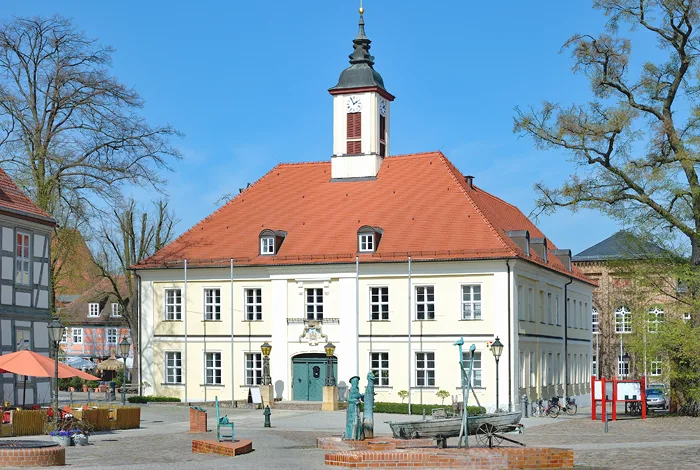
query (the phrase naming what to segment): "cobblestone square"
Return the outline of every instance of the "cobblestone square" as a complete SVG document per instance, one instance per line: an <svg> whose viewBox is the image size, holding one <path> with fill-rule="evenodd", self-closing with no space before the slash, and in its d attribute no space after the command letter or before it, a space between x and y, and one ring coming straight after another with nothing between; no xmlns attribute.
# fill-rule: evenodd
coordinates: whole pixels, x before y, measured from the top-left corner
<svg viewBox="0 0 700 470"><path fill-rule="evenodd" d="M233 458L191 453L191 443L194 438L215 439L215 431L202 434L189 434L189 410L186 406L150 405L143 407L141 429L98 433L90 436L90 446L67 448L66 463L72 468L91 468L114 469L127 467L137 469L216 469L220 468L323 469L324 451L315 448L316 437L339 435L346 417L343 412L326 413L305 411L273 410L272 428L264 429L262 410L222 409L236 423L236 437L253 440L254 452ZM603 422L592 422L585 409L575 417L561 416L557 418L530 418L523 420L526 426L524 434L509 436L530 446L554 446L574 449L576 469L683 469L700 468L700 419L653 416L646 420L625 419L609 423L609 432L605 434ZM377 434L389 434L390 430L385 421L409 419L407 416L377 414L376 419ZM214 410L210 407L208 417L209 429L215 430ZM457 440L450 440L452 446Z"/></svg>

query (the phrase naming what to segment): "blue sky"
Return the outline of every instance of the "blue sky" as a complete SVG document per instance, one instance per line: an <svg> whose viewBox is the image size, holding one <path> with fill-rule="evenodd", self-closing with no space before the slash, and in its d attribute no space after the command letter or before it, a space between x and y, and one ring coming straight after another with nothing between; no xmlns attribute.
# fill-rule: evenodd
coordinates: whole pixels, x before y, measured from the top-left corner
<svg viewBox="0 0 700 470"><path fill-rule="evenodd" d="M332 98L327 92L346 65L357 28L357 1L348 0L266 1L236 2L130 1L113 2L5 0L0 7L1 17L61 14L72 19L87 35L115 48L113 72L122 82L135 88L147 102L143 113L154 124L170 123L186 135L173 143L183 152L184 160L175 163L166 188L180 220L180 233L216 209L216 201L223 195L256 180L279 162L329 160L331 152ZM554 184L575 170L562 153L537 151L531 140L512 134L514 106L536 105L544 99L570 104L591 98L585 77L572 75L569 53L560 53L561 46L573 33L601 33L605 18L587 0L567 1L556 0L487 2L391 0L365 0L367 30L378 69L389 91L397 97L392 107L392 155L441 149L462 172L475 175L476 184L530 213L534 200L533 184L542 181ZM614 233L617 224L593 212L561 212L537 221L542 230L561 248L569 247L576 253ZM154 192L134 191L143 200L157 197Z"/></svg>

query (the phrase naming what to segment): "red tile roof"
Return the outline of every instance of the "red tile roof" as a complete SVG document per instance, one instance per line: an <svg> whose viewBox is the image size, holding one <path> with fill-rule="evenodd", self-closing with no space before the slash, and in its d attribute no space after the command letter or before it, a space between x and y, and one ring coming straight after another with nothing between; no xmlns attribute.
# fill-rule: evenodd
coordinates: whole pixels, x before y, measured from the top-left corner
<svg viewBox="0 0 700 470"><path fill-rule="evenodd" d="M15 216L20 215L31 219L36 222L47 225L55 226L55 220L47 213L41 209L22 191L8 174L4 170L0 169L0 212L4 212Z"/></svg>
<svg viewBox="0 0 700 470"><path fill-rule="evenodd" d="M546 263L533 253L527 257L504 232L510 230L529 230L532 237L543 237L542 233L515 207L475 187L469 187L464 177L441 152L386 157L375 180L331 181L331 162L280 164L226 204L158 252L135 267L141 269L177 266L186 258L190 266L227 266L231 257L236 265L271 265L341 263L354 262L357 251L357 230L363 226L379 227L384 231L375 254L359 254L360 262L400 261L410 256L417 260L484 259L523 258L590 283L579 270L568 271L555 256L549 256ZM287 234L276 256L259 256L259 234L266 229L283 231ZM550 250L557 248L548 240Z"/></svg>

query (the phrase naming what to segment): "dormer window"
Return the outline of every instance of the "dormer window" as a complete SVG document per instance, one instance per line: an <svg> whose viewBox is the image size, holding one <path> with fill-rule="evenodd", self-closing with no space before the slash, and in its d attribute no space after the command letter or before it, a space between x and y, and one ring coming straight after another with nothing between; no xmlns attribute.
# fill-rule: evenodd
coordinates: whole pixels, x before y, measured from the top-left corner
<svg viewBox="0 0 700 470"><path fill-rule="evenodd" d="M279 251L282 244L286 236L286 232L277 230L265 229L260 234L260 255L270 256L271 255L276 255Z"/></svg>
<svg viewBox="0 0 700 470"><path fill-rule="evenodd" d="M376 252L383 232L379 227L363 226L358 231L358 251L362 253L371 253Z"/></svg>
<svg viewBox="0 0 700 470"><path fill-rule="evenodd" d="M90 303L89 305L89 309L88 316L91 317L98 317L100 316L99 307L99 303Z"/></svg>
<svg viewBox="0 0 700 470"><path fill-rule="evenodd" d="M274 239L274 237L265 237L261 238L261 254L266 255L271 255L275 254Z"/></svg>
<svg viewBox="0 0 700 470"><path fill-rule="evenodd" d="M364 233L359 235L359 242L360 252L374 252L374 233Z"/></svg>

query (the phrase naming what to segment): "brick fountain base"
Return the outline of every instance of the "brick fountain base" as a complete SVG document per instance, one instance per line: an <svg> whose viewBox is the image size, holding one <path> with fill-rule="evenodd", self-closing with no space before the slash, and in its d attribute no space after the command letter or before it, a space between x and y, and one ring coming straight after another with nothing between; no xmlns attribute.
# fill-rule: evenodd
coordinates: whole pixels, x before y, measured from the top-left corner
<svg viewBox="0 0 700 470"><path fill-rule="evenodd" d="M325 455L325 465L349 468L394 467L451 468L487 470L518 469L560 469L573 468L574 456L573 450L543 447L522 448L518 447L498 447L490 449L481 447L440 449L435 447L434 441L427 439L403 440L391 438L376 438L364 441L345 441L335 438L317 438L317 448L332 451Z"/></svg>

